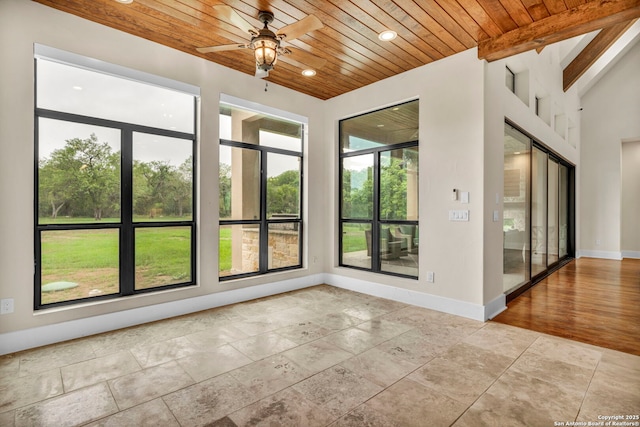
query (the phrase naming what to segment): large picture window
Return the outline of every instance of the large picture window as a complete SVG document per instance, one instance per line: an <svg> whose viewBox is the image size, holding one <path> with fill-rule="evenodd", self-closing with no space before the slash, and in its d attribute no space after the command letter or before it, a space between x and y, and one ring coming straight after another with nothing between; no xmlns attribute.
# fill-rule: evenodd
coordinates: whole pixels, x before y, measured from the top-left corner
<svg viewBox="0 0 640 427"><path fill-rule="evenodd" d="M62 55L66 60L36 54L36 143L35 309L93 299L111 298L173 287L193 285L195 276L195 196L194 173L196 95L138 81L67 61L73 54ZM77 57L80 64L88 58Z"/></svg>
<svg viewBox="0 0 640 427"><path fill-rule="evenodd" d="M340 121L340 265L349 267L414 278L418 278L418 252L419 246L418 209L418 102L417 100Z"/></svg>
<svg viewBox="0 0 640 427"><path fill-rule="evenodd" d="M285 119L223 102L220 106L220 156L219 177L220 217L219 240L219 275L222 280L302 267L302 187L303 123Z"/></svg>

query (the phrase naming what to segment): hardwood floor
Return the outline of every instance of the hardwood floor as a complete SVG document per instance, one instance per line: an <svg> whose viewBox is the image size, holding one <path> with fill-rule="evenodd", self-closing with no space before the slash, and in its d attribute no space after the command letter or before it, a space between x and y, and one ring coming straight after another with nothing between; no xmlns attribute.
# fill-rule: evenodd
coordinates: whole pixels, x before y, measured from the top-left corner
<svg viewBox="0 0 640 427"><path fill-rule="evenodd" d="M633 354L640 355L640 259L626 259L622 261L587 258L580 258L569 263L509 303L508 309L493 319L493 321L511 325Z"/></svg>

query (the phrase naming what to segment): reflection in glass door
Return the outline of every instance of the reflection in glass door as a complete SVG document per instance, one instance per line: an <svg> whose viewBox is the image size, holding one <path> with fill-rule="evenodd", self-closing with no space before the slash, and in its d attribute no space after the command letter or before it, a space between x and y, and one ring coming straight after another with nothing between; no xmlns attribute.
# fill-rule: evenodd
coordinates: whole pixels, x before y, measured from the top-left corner
<svg viewBox="0 0 640 427"><path fill-rule="evenodd" d="M531 142L529 138L511 126L505 124L504 180L503 249L503 289L507 292L517 288L530 279L528 258L529 260L530 208L529 204L530 196L530 168Z"/></svg>
<svg viewBox="0 0 640 427"><path fill-rule="evenodd" d="M554 159L549 159L548 164L548 224L547 228L548 250L547 266L550 266L559 261L558 242L558 181L559 179L558 164Z"/></svg>
<svg viewBox="0 0 640 427"><path fill-rule="evenodd" d="M546 270L547 264L547 159L547 154L534 146L532 161L532 198L531 221L532 226L531 241L532 254L531 255L531 273L532 277Z"/></svg>
<svg viewBox="0 0 640 427"><path fill-rule="evenodd" d="M568 254L568 227L569 213L568 206L569 202L568 198L569 180L569 173L568 168L564 165L559 165L559 245L559 258L561 259Z"/></svg>

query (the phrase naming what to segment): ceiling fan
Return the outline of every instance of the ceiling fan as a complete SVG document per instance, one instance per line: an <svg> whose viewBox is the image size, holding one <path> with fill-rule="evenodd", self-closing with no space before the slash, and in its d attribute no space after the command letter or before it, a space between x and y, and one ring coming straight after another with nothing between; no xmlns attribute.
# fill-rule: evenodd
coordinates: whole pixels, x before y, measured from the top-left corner
<svg viewBox="0 0 640 427"><path fill-rule="evenodd" d="M232 44L198 48L198 52L205 53L245 49L253 49L256 62L256 76L262 78L267 77L277 61L279 55L288 55L288 62L301 68L309 66L313 68L321 68L327 60L312 55L305 51L282 45L282 42L287 42L309 32L322 28L323 24L316 16L310 15L292 24L286 26L274 32L268 26L274 19L273 13L266 11L259 11L258 18L265 26L260 30L256 29L233 9L226 5L214 5L213 7L221 18L250 34L251 38L248 43L240 44Z"/></svg>

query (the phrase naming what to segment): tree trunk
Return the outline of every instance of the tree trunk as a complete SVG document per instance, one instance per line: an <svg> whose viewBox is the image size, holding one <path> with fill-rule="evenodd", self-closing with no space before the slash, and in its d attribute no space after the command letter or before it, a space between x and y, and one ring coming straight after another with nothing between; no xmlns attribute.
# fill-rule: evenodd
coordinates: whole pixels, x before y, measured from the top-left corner
<svg viewBox="0 0 640 427"><path fill-rule="evenodd" d="M56 219L58 214L59 210L64 206L65 202L61 203L57 208L54 201L51 201L52 211L51 219Z"/></svg>
<svg viewBox="0 0 640 427"><path fill-rule="evenodd" d="M94 208L94 220L99 221L102 219L101 216L101 208Z"/></svg>

